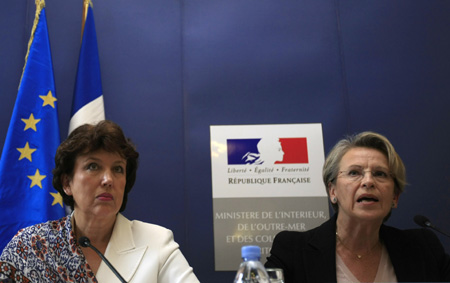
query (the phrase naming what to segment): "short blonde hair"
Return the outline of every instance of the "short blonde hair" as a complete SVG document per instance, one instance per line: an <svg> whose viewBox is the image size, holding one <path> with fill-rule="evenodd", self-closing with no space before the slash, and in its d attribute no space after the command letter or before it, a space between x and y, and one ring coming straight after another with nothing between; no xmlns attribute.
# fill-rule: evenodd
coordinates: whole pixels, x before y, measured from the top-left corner
<svg viewBox="0 0 450 283"><path fill-rule="evenodd" d="M335 184L340 168L340 163L342 158L350 149L362 147L363 148L369 148L377 150L384 154L387 158L389 167L393 177L395 186L394 191L395 195L400 195L404 190L406 184L406 174L405 167L401 159L388 139L383 135L373 132L368 131L346 137L338 142L330 151L325 161L323 168L323 179L326 189L328 197L329 195L329 188L330 184ZM332 203L333 209L338 213L338 207L337 203Z"/></svg>

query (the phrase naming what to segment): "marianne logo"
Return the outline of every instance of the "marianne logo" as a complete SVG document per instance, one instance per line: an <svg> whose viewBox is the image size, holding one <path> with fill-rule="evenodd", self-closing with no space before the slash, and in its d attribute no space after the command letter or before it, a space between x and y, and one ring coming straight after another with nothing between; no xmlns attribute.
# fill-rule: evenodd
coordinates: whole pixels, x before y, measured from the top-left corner
<svg viewBox="0 0 450 283"><path fill-rule="evenodd" d="M227 143L228 165L252 164L254 165L291 164L304 164L308 163L307 138L260 138L258 139L227 139Z"/></svg>

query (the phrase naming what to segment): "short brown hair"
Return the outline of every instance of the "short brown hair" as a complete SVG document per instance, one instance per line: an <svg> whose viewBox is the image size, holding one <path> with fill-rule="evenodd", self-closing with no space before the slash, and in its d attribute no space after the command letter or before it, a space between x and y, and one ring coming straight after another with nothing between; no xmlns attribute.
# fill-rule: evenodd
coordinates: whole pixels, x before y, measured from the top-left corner
<svg viewBox="0 0 450 283"><path fill-rule="evenodd" d="M55 159L55 167L52 172L53 174L53 185L58 192L62 195L64 203L74 209L74 201L73 197L66 194L63 189L63 177L67 175L70 179L73 177L75 162L78 156L94 152L98 150L103 150L113 153L118 153L122 158L126 159L126 178L125 191L120 212L124 211L126 206L128 194L135 183L139 154L130 139L126 138L121 128L115 123L108 120L104 120L95 125L87 124L78 127L69 135L67 139L60 144L56 152Z"/></svg>

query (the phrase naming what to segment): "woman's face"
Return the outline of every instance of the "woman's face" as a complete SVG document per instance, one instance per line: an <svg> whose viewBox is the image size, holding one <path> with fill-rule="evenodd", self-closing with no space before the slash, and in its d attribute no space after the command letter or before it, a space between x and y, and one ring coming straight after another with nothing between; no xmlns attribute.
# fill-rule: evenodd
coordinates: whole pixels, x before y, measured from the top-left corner
<svg viewBox="0 0 450 283"><path fill-rule="evenodd" d="M397 207L398 197L394 192L394 181L390 174L390 170L387 158L384 154L377 150L369 148L360 147L349 150L342 158L340 164L340 170L335 183L330 185L330 199L336 198L339 206L339 216L349 219L358 220L378 220L382 221L388 214L393 206Z"/></svg>
<svg viewBox="0 0 450 283"><path fill-rule="evenodd" d="M111 153L103 150L99 150L85 155L80 155L76 158L72 180L65 176L64 183L64 190L67 195L73 196L75 202L74 207L79 213L83 213L95 217L102 217L115 216L119 211L123 201L126 181L126 160L116 153Z"/></svg>

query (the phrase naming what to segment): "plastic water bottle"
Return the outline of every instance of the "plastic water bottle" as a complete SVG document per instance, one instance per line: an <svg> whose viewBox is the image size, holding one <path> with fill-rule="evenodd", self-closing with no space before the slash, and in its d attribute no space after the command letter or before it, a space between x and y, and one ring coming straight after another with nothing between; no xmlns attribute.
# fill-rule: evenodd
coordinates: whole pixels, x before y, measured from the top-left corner
<svg viewBox="0 0 450 283"><path fill-rule="evenodd" d="M269 278L267 273L264 267L260 261L261 252L260 247L256 246L242 246L241 251L243 261L240 265L235 278L234 283L270 283Z"/></svg>

